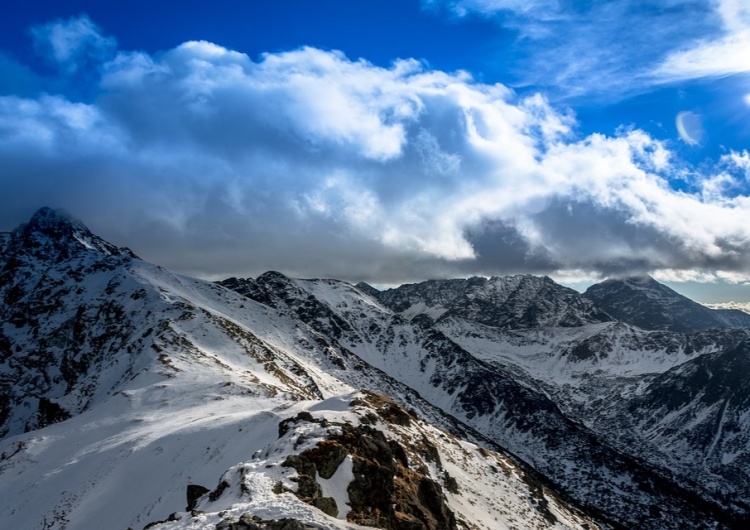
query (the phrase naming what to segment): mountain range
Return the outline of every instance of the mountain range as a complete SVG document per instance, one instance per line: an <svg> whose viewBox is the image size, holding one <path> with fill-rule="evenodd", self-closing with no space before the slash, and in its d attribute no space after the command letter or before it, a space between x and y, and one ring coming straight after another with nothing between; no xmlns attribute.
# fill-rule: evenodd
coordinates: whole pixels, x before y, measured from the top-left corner
<svg viewBox="0 0 750 530"><path fill-rule="evenodd" d="M738 310L715 310L697 304L648 277L609 279L580 294L547 278L528 275L426 281L386 290L329 279L294 279L277 272L209 282L172 273L102 239L64 212L42 208L26 223L0 237L0 527L24 529L348 529L368 527L395 529L737 529L750 527L750 315Z"/></svg>

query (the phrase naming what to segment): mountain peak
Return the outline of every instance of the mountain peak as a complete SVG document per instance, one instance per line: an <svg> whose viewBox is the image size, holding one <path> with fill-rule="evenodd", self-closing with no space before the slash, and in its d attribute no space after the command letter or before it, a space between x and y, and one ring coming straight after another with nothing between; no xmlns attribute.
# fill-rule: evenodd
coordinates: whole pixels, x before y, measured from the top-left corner
<svg viewBox="0 0 750 530"><path fill-rule="evenodd" d="M680 294L648 275L639 275L630 277L609 279L588 288L583 295L608 313L620 321L649 330L666 330L680 332L691 332L716 327L750 327L750 319L739 314L724 315L720 312L705 307Z"/></svg>
<svg viewBox="0 0 750 530"><path fill-rule="evenodd" d="M380 292L381 291L365 282L360 282L355 285L355 288L377 300Z"/></svg>
<svg viewBox="0 0 750 530"><path fill-rule="evenodd" d="M61 229L72 228L89 232L88 228L80 221L69 214L64 210L54 209L45 206L36 211L26 225L27 229L48 233L63 230Z"/></svg>
<svg viewBox="0 0 750 530"><path fill-rule="evenodd" d="M22 224L6 236L3 248L3 254L14 262L21 262L31 260L39 260L57 262L67 259L79 253L93 251L106 256L117 256L136 257L130 250L125 248L121 249L94 234L80 221L63 210L54 209L45 206L36 211L27 223Z"/></svg>
<svg viewBox="0 0 750 530"><path fill-rule="evenodd" d="M640 285L644 285L659 284L653 277L648 274L641 274L639 275L634 275L626 277L621 279L621 281L632 284Z"/></svg>

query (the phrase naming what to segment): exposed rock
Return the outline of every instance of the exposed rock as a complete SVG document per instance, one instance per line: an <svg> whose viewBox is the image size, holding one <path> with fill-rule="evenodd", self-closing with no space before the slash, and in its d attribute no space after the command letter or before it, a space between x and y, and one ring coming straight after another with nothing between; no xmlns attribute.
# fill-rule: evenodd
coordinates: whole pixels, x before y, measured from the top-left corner
<svg viewBox="0 0 750 530"><path fill-rule="evenodd" d="M198 499L210 491L209 489L201 485L189 484L186 489L186 494L187 504L186 511L191 511L195 509L197 505Z"/></svg>
<svg viewBox="0 0 750 530"><path fill-rule="evenodd" d="M339 511L337 504L333 498L329 497L318 497L314 502L314 506L322 511L328 515L334 517L338 517Z"/></svg>
<svg viewBox="0 0 750 530"><path fill-rule="evenodd" d="M39 399L37 415L37 425L41 427L62 421L70 418L70 414L55 402L49 399L43 397Z"/></svg>
<svg viewBox="0 0 750 530"><path fill-rule="evenodd" d="M220 498L224 491L231 486L228 482L223 480L218 484L217 488L210 492L209 496L209 500L213 502Z"/></svg>
<svg viewBox="0 0 750 530"><path fill-rule="evenodd" d="M294 468L297 472L298 489L296 494L300 499L333 515L332 511L326 511L336 504L322 497L320 487L315 480L316 474L326 478L333 475L347 454L352 458L354 478L348 488L350 510L346 520L362 525L389 529L452 530L456 528L455 516L447 506L441 486L429 476L424 468L410 469L406 450L396 440L388 440L382 432L368 425L355 426L342 424L339 432L330 432L327 439L300 454L289 457L283 465ZM401 417L408 414L389 400L382 400L390 409L389 413Z"/></svg>
<svg viewBox="0 0 750 530"><path fill-rule="evenodd" d="M305 524L298 520L289 518L285 518L277 520L263 520L256 516L249 514L243 514L238 520L226 519L219 522L215 527L216 530L308 530L314 528Z"/></svg>

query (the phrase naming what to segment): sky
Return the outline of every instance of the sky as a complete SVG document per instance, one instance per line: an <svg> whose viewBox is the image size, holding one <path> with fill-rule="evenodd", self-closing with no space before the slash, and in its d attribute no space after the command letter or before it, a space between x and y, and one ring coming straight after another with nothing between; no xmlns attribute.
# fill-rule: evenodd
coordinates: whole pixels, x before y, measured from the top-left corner
<svg viewBox="0 0 750 530"><path fill-rule="evenodd" d="M577 287L608 277L647 273L701 302L750 302L750 4L742 0L299 0L198 2L88 1L45 2L27 0L4 10L0 29L0 231L12 230L42 206L65 209L105 238L171 270L209 279L257 275L269 269L300 277L332 277L384 286L433 278L540 273Z"/></svg>

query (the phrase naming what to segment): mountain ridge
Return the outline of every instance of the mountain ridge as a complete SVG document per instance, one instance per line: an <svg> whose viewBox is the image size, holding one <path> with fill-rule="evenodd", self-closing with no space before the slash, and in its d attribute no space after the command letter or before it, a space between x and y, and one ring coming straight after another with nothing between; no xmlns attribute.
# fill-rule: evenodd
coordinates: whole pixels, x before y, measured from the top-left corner
<svg viewBox="0 0 750 530"><path fill-rule="evenodd" d="M433 319L454 316L471 319L484 324L517 328L522 327L552 326L573 327L584 324L612 320L609 316L597 308L573 289L561 286L548 277L538 277L530 275L494 276L489 278L477 277L449 280L429 280L415 284L407 284L383 291L369 293L388 307L408 318L425 313Z"/></svg>
<svg viewBox="0 0 750 530"><path fill-rule="evenodd" d="M733 309L715 310L699 304L661 284L648 275L618 279L609 279L588 288L583 296L591 300L617 319L645 329L661 329L680 332L691 332L716 327L736 327L741 328L750 327L750 315Z"/></svg>
<svg viewBox="0 0 750 530"><path fill-rule="evenodd" d="M2 240L0 298L0 384L2 388L0 452L0 523L7 527L96 528L97 517L124 526L178 529L273 523L287 510L300 523L329 528L351 528L339 517L342 504L368 511L339 484L354 484L343 463L361 458L338 438L342 430L360 436L359 426L375 426L392 446L386 462L422 447L416 483L431 491L430 498L453 513L458 527L611 528L744 528L750 517L750 480L742 470L749 455L743 443L750 430L742 415L745 405L720 389L734 387L736 396L745 396L745 389L729 375L715 380L694 374L729 374L746 360L747 329L706 329L689 334L639 328L614 320L591 301L549 279L525 276L447 281L450 288L396 289L383 301L370 287L333 280L298 280L276 273L212 283L171 273L97 238L68 216L44 212L35 231L20 227ZM669 424L670 414L709 418L696 428L715 444L695 444L684 462L675 448L694 425ZM668 413L653 395L688 383L687 397ZM194 500L203 513L184 511L185 486L198 483L207 491ZM132 500L118 500L118 483L141 480ZM391 497L403 517L416 517L414 499ZM483 472L493 479L490 497L507 499L501 505L482 500ZM298 438L284 438L281 425L300 415ZM407 479L408 470L384 464L393 483ZM308 456L332 449L339 469L326 458L317 464ZM732 461L711 459L722 446L732 449ZM650 421L659 427L659 443L649 442ZM276 455L307 457L288 467ZM247 496L247 487L267 502L267 510ZM7 253L9 240L21 250L23 260ZM165 479L145 481L156 466ZM339 486L316 479L336 475ZM381 435L371 433L361 439L373 444ZM420 523L438 529L432 515ZM443 471L431 455L435 445ZM468 450L459 457L454 442ZM32 234L30 246L19 234Z"/></svg>

